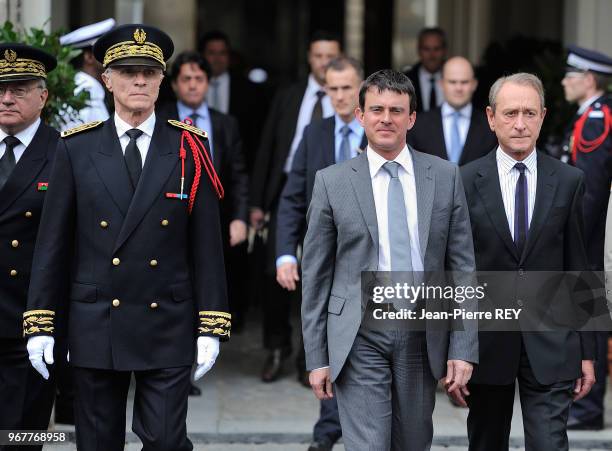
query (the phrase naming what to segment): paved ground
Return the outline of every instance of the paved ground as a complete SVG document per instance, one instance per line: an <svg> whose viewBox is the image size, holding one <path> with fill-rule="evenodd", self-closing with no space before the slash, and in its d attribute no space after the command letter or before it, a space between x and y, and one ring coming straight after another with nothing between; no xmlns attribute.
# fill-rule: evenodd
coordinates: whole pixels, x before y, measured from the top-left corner
<svg viewBox="0 0 612 451"><path fill-rule="evenodd" d="M259 373L265 353L260 349L261 333L253 320L244 333L232 337L230 342L222 345L220 356L213 370L198 383L203 392L202 397L190 398L188 420L188 430L196 451L264 451L305 451L311 437L312 427L318 415L318 404L311 392L297 383L292 360L286 364L286 377L275 383L265 384L259 380ZM433 451L465 451L467 443L465 429L467 410L452 407L443 393L438 393L434 417L435 433ZM607 403L610 408L607 418L607 429L600 432L570 432L571 450L595 450L612 449L612 397L609 389ZM520 415L520 405L516 402L511 435L513 449L521 449L523 436ZM133 433L128 432L126 451L134 451L142 449L138 439ZM61 451L75 451L74 444L60 446L47 446L44 450ZM127 430L131 432L131 403L128 407ZM57 424L56 430L73 431L73 428ZM339 451L345 450L341 444L333 449Z"/></svg>

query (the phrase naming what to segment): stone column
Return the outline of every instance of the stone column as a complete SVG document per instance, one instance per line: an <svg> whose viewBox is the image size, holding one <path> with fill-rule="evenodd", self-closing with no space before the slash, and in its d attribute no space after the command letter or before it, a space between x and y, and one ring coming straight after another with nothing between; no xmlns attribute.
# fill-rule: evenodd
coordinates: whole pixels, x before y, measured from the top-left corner
<svg viewBox="0 0 612 451"><path fill-rule="evenodd" d="M563 40L565 45L574 44L602 52L609 55L612 55L612 28L609 21L612 17L612 2L609 0L564 0L564 13Z"/></svg>
<svg viewBox="0 0 612 451"><path fill-rule="evenodd" d="M174 43L175 49L174 55L185 50L195 50L197 43L196 29L197 23L198 5L197 0L181 0L179 3L165 0L147 0L144 6L144 23L158 27L170 35Z"/></svg>
<svg viewBox="0 0 612 451"><path fill-rule="evenodd" d="M345 44L345 53L350 56L360 61L363 59L364 33L364 24L365 4L365 0L346 0L345 5L345 34L344 38Z"/></svg>

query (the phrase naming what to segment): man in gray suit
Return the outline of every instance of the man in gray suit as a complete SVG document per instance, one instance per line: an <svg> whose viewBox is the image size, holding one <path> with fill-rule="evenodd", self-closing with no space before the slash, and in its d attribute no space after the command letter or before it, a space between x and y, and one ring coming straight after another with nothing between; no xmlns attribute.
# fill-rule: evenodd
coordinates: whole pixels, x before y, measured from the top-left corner
<svg viewBox="0 0 612 451"><path fill-rule="evenodd" d="M456 271L464 274L474 271L474 256L469 219L461 178L457 167L439 158L409 149L406 144L406 134L416 120L414 87L405 75L389 69L373 73L361 86L356 114L369 141L367 151L355 158L322 170L317 173L308 215L308 228L304 243L302 320L307 369L311 371L309 381L318 399L337 397L346 450L384 450L421 451L430 449L433 432L432 418L436 381L442 377L449 393L461 403L467 393L466 386L478 357L477 333L473 329L411 331L397 327L367 328L361 301L361 271L403 271L415 274L422 271Z"/></svg>

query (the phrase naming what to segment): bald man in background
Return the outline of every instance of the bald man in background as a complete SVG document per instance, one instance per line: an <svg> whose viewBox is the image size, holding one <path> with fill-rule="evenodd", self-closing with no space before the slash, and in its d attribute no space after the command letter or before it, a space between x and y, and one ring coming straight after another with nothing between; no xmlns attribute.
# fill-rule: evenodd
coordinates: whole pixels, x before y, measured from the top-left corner
<svg viewBox="0 0 612 451"><path fill-rule="evenodd" d="M476 109L472 103L472 98L478 84L471 64L466 58L457 56L449 59L442 68L442 77L440 81L445 100L441 106L432 110L422 113L418 113L415 126L407 137L409 144L419 151L438 156L460 165L468 163L483 156L493 149L497 143L494 133L489 128L484 110Z"/></svg>

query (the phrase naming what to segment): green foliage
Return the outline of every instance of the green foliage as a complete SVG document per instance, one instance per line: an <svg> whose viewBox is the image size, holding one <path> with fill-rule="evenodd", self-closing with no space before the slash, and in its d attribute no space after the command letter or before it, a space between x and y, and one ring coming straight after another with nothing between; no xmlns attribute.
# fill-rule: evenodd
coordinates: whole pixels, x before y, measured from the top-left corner
<svg viewBox="0 0 612 451"><path fill-rule="evenodd" d="M47 84L49 95L47 103L42 112L42 119L51 126L61 130L65 124L65 120L73 120L78 118L78 111L85 107L90 95L86 89L74 96L75 85L74 78L76 71L69 62L81 53L81 50L74 49L69 46L60 45L59 38L64 32L60 30L49 34L42 29L32 28L28 30L17 29L10 21L6 21L0 29L0 42L19 42L37 47L55 56L58 63L56 69L47 74Z"/></svg>

